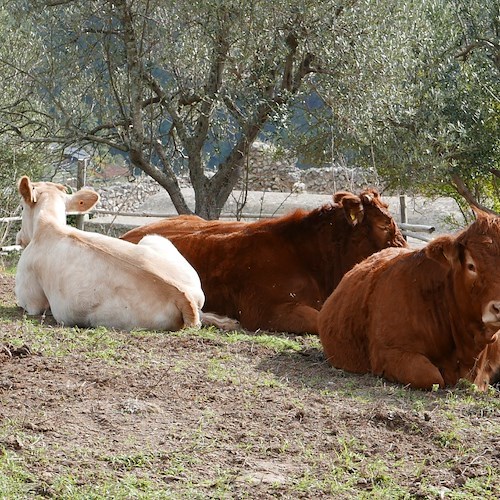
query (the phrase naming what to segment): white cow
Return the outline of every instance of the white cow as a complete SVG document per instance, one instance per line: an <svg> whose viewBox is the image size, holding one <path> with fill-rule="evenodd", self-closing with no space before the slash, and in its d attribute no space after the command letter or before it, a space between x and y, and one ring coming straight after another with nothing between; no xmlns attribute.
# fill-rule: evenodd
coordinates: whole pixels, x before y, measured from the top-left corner
<svg viewBox="0 0 500 500"><path fill-rule="evenodd" d="M15 290L18 304L31 315L38 315L49 309L58 323L87 327L98 326L128 330L140 328L168 330L177 330L183 327L199 326L201 321L228 329L237 327L237 321L201 312L205 299L198 274L168 239L156 235L146 236L138 245L100 234L82 231L66 224L66 212L87 212L99 201L99 195L89 188L68 195L64 186L49 182L32 182L24 175L17 184L23 207L22 225L17 237L17 243L24 247L17 269Z"/></svg>

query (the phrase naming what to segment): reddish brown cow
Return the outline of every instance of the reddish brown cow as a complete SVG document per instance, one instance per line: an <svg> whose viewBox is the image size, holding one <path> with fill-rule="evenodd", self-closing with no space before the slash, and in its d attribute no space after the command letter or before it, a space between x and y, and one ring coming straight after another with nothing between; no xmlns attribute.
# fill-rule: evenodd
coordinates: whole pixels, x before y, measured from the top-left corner
<svg viewBox="0 0 500 500"><path fill-rule="evenodd" d="M478 387L481 390L486 390L489 384L498 384L500 381L500 331L496 333L497 339L488 345L481 353L479 357L476 369L476 375L473 381Z"/></svg>
<svg viewBox="0 0 500 500"><path fill-rule="evenodd" d="M298 210L284 216L252 222L228 222L212 221L200 222L199 218L192 219L197 230L186 234L186 216L167 220L134 229L121 238L137 243L144 235L154 233L168 237L198 272L206 298L205 309L239 319L242 327L252 330L260 329L298 333L317 333L317 320L318 310L346 272L367 256L389 246L406 246L406 242L376 191L367 189L358 196L344 192L336 193L333 203L310 211Z"/></svg>
<svg viewBox="0 0 500 500"><path fill-rule="evenodd" d="M203 231L204 234L220 234L232 232L236 230L242 229L247 226L248 222L229 220L207 220L195 215L182 215L165 219L142 226L128 232L122 238L126 236L128 240L134 243L138 243L143 236L150 234L158 234L171 236L178 236L182 234L191 234L196 231Z"/></svg>
<svg viewBox="0 0 500 500"><path fill-rule="evenodd" d="M318 322L320 337L327 359L335 367L358 373L372 373L416 388L429 389L436 385L441 387L454 385L461 378L466 378L483 388L494 375L500 364L497 332L500 327L500 218L478 212L477 220L466 229L456 235L438 237L421 250L388 249L370 257L349 272L325 303L319 315Z"/></svg>

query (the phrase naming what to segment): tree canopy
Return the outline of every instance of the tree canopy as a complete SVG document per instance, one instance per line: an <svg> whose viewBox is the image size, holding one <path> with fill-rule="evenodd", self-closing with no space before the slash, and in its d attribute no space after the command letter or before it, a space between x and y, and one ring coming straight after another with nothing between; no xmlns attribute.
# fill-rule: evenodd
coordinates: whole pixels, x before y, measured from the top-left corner
<svg viewBox="0 0 500 500"><path fill-rule="evenodd" d="M2 51L0 63L9 90L0 113L2 128L32 142L86 145L90 142L127 155L132 163L167 189L179 213L190 213L179 187L177 174L187 171L195 191L197 215L216 219L241 174L250 145L259 135L267 134L321 165L337 154L349 152L358 161L376 167L394 187L446 190L460 181L468 192L475 191L482 201L494 191L493 177L498 169L499 89L498 84L499 0L482 1L408 0L347 0L289 0L282 2L230 0L179 0L173 3L156 0L49 0L27 1L11 0L5 3L1 20L8 45L22 49Z"/></svg>

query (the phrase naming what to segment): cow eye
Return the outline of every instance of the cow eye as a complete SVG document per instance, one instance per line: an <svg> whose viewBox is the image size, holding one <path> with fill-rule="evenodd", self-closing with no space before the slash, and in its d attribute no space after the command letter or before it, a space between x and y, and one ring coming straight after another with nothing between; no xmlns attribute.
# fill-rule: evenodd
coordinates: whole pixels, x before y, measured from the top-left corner
<svg viewBox="0 0 500 500"><path fill-rule="evenodd" d="M467 269L472 272L475 272L476 270L475 265L472 263L468 263L467 265Z"/></svg>

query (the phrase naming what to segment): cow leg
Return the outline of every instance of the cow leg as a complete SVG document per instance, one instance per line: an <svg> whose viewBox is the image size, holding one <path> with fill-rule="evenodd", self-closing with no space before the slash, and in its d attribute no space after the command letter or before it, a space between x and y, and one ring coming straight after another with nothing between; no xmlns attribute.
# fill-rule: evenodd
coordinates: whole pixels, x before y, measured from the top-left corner
<svg viewBox="0 0 500 500"><path fill-rule="evenodd" d="M442 388L446 386L442 375L439 369L425 356L421 354L401 351L392 349L377 352L379 353L375 357L380 361L376 363L372 362L373 369L373 373L383 376L389 380L405 384L409 384L412 388L421 389L431 389L436 385Z"/></svg>
<svg viewBox="0 0 500 500"><path fill-rule="evenodd" d="M260 327L261 329L279 332L286 332L300 334L314 334L318 335L318 327L317 322L319 311L309 306L295 303L293 304L269 305L266 311L262 311L258 320L258 325L246 320L244 312L241 313L240 322L243 327L251 330L255 330Z"/></svg>
<svg viewBox="0 0 500 500"><path fill-rule="evenodd" d="M241 325L237 320L224 316L218 315L218 314L201 311L200 316L202 325L207 326L214 326L222 330L228 331L241 329Z"/></svg>
<svg viewBox="0 0 500 500"><path fill-rule="evenodd" d="M17 280L15 290L18 305L26 311L28 315L39 315L49 310L50 306L47 298L43 290L40 285L32 280L30 280L26 283L23 283L23 280Z"/></svg>

